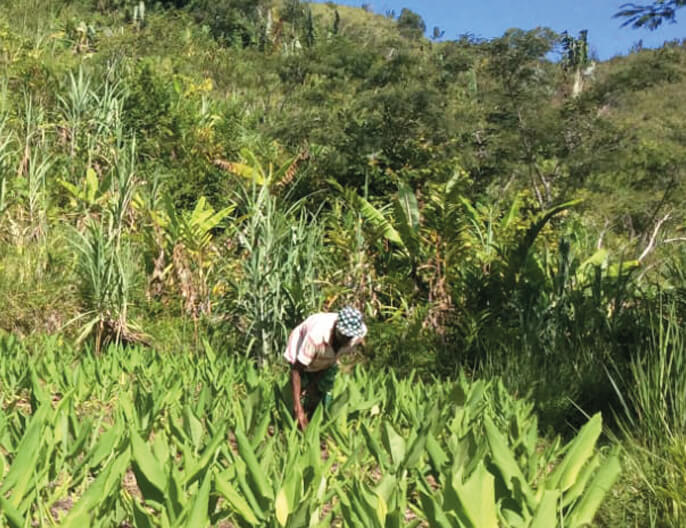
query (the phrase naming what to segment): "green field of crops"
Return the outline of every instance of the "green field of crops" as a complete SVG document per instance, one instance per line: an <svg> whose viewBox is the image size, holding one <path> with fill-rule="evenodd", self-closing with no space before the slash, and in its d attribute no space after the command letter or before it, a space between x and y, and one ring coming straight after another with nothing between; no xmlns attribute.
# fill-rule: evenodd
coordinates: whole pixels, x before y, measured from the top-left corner
<svg viewBox="0 0 686 528"><path fill-rule="evenodd" d="M355 526L522 527L587 526L620 471L618 456L598 449L601 416L592 417L569 443L541 439L531 404L510 397L499 382L460 380L430 383L356 367L338 376L332 404L325 412L318 410L304 434L297 430L282 396L287 373L256 369L250 361L231 359L206 345L202 354L163 355L146 348L108 348L99 356L73 350L58 339L47 339L30 348L11 338L0 341L0 501L6 526L139 526Z"/></svg>

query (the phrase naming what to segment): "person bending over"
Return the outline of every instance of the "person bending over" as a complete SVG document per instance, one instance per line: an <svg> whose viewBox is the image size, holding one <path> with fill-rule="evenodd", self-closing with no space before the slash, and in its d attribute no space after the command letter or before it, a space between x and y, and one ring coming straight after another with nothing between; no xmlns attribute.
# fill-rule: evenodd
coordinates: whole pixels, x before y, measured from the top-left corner
<svg viewBox="0 0 686 528"><path fill-rule="evenodd" d="M319 403L324 399L324 405L328 404L338 368L337 364L340 357L351 352L354 347L362 343L367 331L360 310L347 306L337 313L316 313L311 315L291 332L284 357L291 365L291 379L294 415L301 430L305 429L311 416Z"/></svg>

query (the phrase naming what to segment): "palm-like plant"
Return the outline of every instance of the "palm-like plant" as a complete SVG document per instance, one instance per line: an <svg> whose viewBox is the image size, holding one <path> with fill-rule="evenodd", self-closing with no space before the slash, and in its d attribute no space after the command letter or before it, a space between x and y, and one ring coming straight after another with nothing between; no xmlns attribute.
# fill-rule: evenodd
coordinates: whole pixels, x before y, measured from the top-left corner
<svg viewBox="0 0 686 528"><path fill-rule="evenodd" d="M630 25L635 29L646 27L651 30L655 30L665 21L670 22L674 22L676 17L676 11L686 5L686 0L657 0L648 5L642 4L626 3L621 6L619 11L613 16L616 18L626 18L621 27Z"/></svg>

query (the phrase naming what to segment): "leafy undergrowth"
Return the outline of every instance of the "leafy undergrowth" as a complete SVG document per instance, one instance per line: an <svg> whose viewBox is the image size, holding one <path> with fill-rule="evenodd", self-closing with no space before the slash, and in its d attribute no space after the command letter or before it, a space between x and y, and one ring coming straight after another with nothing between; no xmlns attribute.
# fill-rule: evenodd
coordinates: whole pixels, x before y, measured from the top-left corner
<svg viewBox="0 0 686 528"><path fill-rule="evenodd" d="M355 369L338 377L333 401L325 413L318 409L304 435L296 429L283 395L284 371L256 369L252 363L215 352L207 344L203 354L162 355L148 348L106 348L100 356L74 350L53 337L29 350L14 338L0 338L0 501L5 521L11 526L210 526L306 526L579 527L591 522L606 493L620 473L617 454L601 454L595 445L601 432L601 416L593 416L570 443L540 438L531 404L511 398L499 382L459 380L429 383L413 378L397 379L392 373Z"/></svg>

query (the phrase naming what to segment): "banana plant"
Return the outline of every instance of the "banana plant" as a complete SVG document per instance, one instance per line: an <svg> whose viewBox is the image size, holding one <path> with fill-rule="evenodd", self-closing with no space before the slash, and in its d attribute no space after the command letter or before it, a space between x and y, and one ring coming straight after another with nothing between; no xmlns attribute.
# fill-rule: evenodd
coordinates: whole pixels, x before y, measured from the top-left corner
<svg viewBox="0 0 686 528"><path fill-rule="evenodd" d="M414 265L419 261L420 241L419 231L420 225L420 214L416 197L413 190L404 182L398 183L398 193L390 206L376 207L366 198L361 196L351 189L345 189L337 182L329 180L329 183L337 189L343 195L350 207L359 212L371 228L373 236L379 236L391 243L400 250L403 255ZM393 218L387 213L388 208L393 208L394 214Z"/></svg>
<svg viewBox="0 0 686 528"><path fill-rule="evenodd" d="M109 197L108 190L100 184L97 174L93 168L89 167L86 172L86 176L80 186L75 185L63 179L58 179L59 184L69 192L72 202L73 207L79 206L83 208L83 212L87 212L95 210L103 206Z"/></svg>
<svg viewBox="0 0 686 528"><path fill-rule="evenodd" d="M221 160L216 160L215 164L242 178L258 186L269 188L285 187L292 182L297 172L298 167L301 161L307 157L307 153L297 155L289 159L276 168L270 161L266 168L260 162L255 153L248 149L244 148L240 152L242 159L240 162L229 162Z"/></svg>
<svg viewBox="0 0 686 528"><path fill-rule="evenodd" d="M178 211L168 195L165 195L163 210L147 210L158 235L149 240L149 244L160 256L155 261L154 279L158 281L177 284L185 300L185 309L197 319L198 313L209 313L211 309L211 276L218 258L218 253L214 244L214 232L220 225L235 209L235 205L231 205L216 211L207 201L205 197L200 197L192 211ZM137 207L143 208L142 202L139 197L136 201Z"/></svg>

